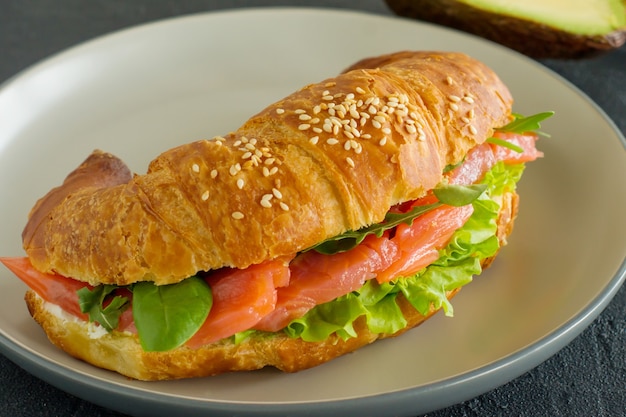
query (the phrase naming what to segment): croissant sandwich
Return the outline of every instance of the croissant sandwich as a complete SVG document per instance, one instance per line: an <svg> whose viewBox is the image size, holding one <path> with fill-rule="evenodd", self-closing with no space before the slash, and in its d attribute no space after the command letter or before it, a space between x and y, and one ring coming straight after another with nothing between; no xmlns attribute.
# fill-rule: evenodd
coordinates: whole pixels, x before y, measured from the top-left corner
<svg viewBox="0 0 626 417"><path fill-rule="evenodd" d="M27 257L1 258L2 262L29 286L25 298L30 312L52 342L72 356L135 379L158 380L208 376L233 371L253 370L270 366L290 373L316 366L382 338L396 336L416 326L441 309L452 316L450 298L493 260L511 232L519 203L515 188L526 163L543 155L535 146L538 124L552 113L525 117L511 113L512 97L503 82L487 66L461 53L401 52L359 61L338 76L305 87L254 115L233 133L172 148L152 161L145 175L135 175L115 156L96 150L56 188L35 203L21 237Z"/></svg>

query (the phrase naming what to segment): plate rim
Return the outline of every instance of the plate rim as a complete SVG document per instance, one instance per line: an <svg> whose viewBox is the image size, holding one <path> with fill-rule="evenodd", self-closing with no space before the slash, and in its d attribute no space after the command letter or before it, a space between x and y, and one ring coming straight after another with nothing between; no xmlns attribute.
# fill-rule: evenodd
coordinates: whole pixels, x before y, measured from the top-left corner
<svg viewBox="0 0 626 417"><path fill-rule="evenodd" d="M269 403L210 400L203 401L174 394L160 393L128 386L124 386L67 368L21 346L0 331L0 352L27 371L62 390L104 407L126 413L134 412L125 404L117 404L113 407L99 394L102 390L130 402L135 406L140 402L147 407L141 412L152 410L181 412L181 405L190 416L203 415L208 411L246 415L284 415L296 412L312 413L309 407L315 403L314 415L340 411L347 415L361 415L358 413L376 411L389 412L391 405L394 413L402 411L414 412L416 400L426 396L434 396L441 403L420 412L428 412L451 404L443 399L442 394L449 395L448 389L454 389L468 399L497 387L528 371L555 354L588 327L602 312L611 301L626 279L626 256L612 278L596 297L588 302L575 316L558 328L533 343L490 364L440 381L390 392L336 400ZM114 36L123 36L135 30L142 30L148 27L172 23L191 18L262 13L323 13L343 15L365 16L376 19L409 21L418 25L442 28L426 22L416 22L402 17L382 15L371 12L340 8L267 6L263 7L235 8L178 15L126 27L88 39L57 52L27 67L0 83L0 93L14 82L34 71L80 49ZM500 48L517 55L563 84L592 106L616 135L622 146L626 149L626 139L613 120L582 90L554 71L516 52L488 41L480 39L494 47ZM475 384L502 370L508 371L499 378L488 384Z"/></svg>

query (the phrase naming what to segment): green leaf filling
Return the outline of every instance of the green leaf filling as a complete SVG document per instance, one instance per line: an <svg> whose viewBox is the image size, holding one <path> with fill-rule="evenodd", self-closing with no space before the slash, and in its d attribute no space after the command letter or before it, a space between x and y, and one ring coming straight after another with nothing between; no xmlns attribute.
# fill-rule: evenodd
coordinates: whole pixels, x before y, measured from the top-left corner
<svg viewBox="0 0 626 417"><path fill-rule="evenodd" d="M439 202L433 204L421 206L417 206L408 212L404 213L395 213L391 212L387 213L383 222L371 225L355 231L349 231L326 240L315 246L309 249L324 254L329 255L349 250L357 246L369 235L373 234L379 237L386 231L394 228L403 223L410 225L415 218L444 204L455 206L461 206L469 204L480 196L487 187L483 184L478 184L467 186L442 184L433 190Z"/></svg>
<svg viewBox="0 0 626 417"><path fill-rule="evenodd" d="M406 326L406 322L396 302L397 293L402 293L415 309L425 315L432 307L441 308L447 316L453 315L453 308L446 296L447 292L463 286L472 281L472 276L482 273L481 260L494 255L499 250L499 242L496 233L500 206L490 198L515 189L516 183L520 178L524 168L523 164L509 165L499 162L486 174L479 189L487 190L473 201L474 212L465 225L455 232L448 245L440 251L440 256L438 260L413 276L403 277L381 285L375 280L368 280L361 289L324 304L315 307L304 316L291 322L284 330L291 337L299 337L307 341L320 341L335 333L344 339L354 336L354 321L363 316L372 332L392 334Z"/></svg>
<svg viewBox="0 0 626 417"><path fill-rule="evenodd" d="M190 277L176 284L158 286L150 282L141 282L133 285L133 316L142 348L146 351L166 351L182 345L194 335L203 324L207 317L212 306L212 294L208 285L203 279L196 277Z"/></svg>
<svg viewBox="0 0 626 417"><path fill-rule="evenodd" d="M119 296L113 296L112 293L120 287L113 285L99 285L90 290L87 286L77 291L79 301L79 305L81 312L88 314L90 322L96 322L108 331L117 328L121 314L128 308L130 304L127 297Z"/></svg>

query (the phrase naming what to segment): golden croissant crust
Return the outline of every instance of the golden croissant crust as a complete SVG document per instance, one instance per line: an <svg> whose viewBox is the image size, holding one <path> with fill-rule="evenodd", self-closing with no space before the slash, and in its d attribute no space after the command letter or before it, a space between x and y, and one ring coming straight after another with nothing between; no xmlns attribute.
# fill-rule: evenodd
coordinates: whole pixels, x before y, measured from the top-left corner
<svg viewBox="0 0 626 417"><path fill-rule="evenodd" d="M444 167L460 162L468 150L492 135L493 129L509 122L512 100L508 89L486 65L460 53L402 52L359 62L337 77L310 85L271 105L244 123L238 130L221 137L189 143L167 151L152 161L146 174L132 176L116 157L96 151L63 184L39 201L33 209L23 235L24 247L36 270L54 272L93 284L108 283L123 285L146 279L161 284L177 282L200 271L227 266L241 268L270 259L291 255L335 235L381 221L391 205L420 197L441 181Z"/></svg>

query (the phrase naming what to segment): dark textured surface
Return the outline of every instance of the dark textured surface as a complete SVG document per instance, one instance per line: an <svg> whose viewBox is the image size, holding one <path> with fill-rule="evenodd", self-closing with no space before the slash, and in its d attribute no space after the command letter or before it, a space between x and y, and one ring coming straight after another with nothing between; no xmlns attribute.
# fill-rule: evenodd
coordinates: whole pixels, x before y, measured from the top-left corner
<svg viewBox="0 0 626 417"><path fill-rule="evenodd" d="M626 287L622 287L606 309L584 332L558 353L539 366L505 385L471 400L427 415L433 417L490 416L626 416ZM238 7L275 6L308 6L363 10L384 15L392 15L383 1L236 1L98 0L64 0L55 2L43 0L0 0L0 83L36 62L64 49L106 33L148 21L190 13ZM0 417L70 416L117 417L122 415L81 400L34 377L0 354ZM613 120L622 132L626 132L626 46L607 55L581 61L544 60L544 64L569 80L598 104Z"/></svg>

